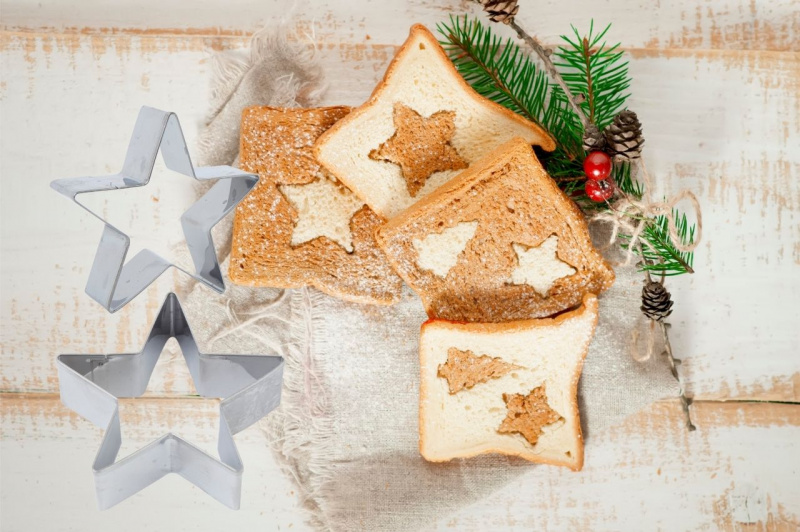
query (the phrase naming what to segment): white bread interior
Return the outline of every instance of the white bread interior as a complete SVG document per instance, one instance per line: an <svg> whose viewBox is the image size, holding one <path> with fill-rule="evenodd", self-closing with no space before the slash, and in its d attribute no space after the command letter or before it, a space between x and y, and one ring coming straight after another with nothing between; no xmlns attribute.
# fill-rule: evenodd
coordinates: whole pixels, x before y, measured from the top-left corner
<svg viewBox="0 0 800 532"><path fill-rule="evenodd" d="M421 239L414 239L412 243L418 254L417 263L420 268L431 271L440 277L444 278L457 262L460 255L464 250L469 240L473 238L478 226L477 220L470 222L461 222L452 227L444 229L441 233L432 233Z"/></svg>
<svg viewBox="0 0 800 532"><path fill-rule="evenodd" d="M451 170L434 173L414 198L410 195L399 166L390 162L374 160L369 157L370 151L377 148L394 134L393 110L395 102L401 102L426 118L443 109L455 112L455 132L451 143L469 165L513 137L521 137L548 150L554 149L554 142L542 129L505 108L477 94L461 77L435 38L424 26L416 25L411 28L409 37L395 57L383 79L367 102L339 122L319 139L315 147L317 160L360 197L377 213L388 220L450 179L461 171Z"/></svg>
<svg viewBox="0 0 800 532"><path fill-rule="evenodd" d="M558 235L551 235L538 246L530 247L513 242L512 246L517 256L517 265L511 274L509 281L513 284L527 284L531 286L542 296L546 296L556 280L573 275L577 271L565 262L557 257Z"/></svg>
<svg viewBox="0 0 800 532"><path fill-rule="evenodd" d="M579 471L583 463L583 445L577 399L577 387L582 367L597 321L597 297L588 293L579 309L551 318L489 324L471 324L432 320L423 325L420 343L421 375L420 404L420 452L426 460L437 462L489 453L497 453L518 456L531 461L565 466ZM529 394L533 389L542 385L546 387L547 402L563 419L544 427L536 444L532 445L519 433L499 433L498 429L508 413L502 394ZM504 362L520 366L506 374L450 395L447 380L439 375L439 366L447 361L449 348L502 358Z"/></svg>
<svg viewBox="0 0 800 532"><path fill-rule="evenodd" d="M294 185L280 185L279 189L296 210L298 220L292 234L291 246L296 246L317 238L326 237L340 245L349 253L353 252L352 234L350 227L350 219L365 205L357 196L321 171L316 180L308 184Z"/></svg>

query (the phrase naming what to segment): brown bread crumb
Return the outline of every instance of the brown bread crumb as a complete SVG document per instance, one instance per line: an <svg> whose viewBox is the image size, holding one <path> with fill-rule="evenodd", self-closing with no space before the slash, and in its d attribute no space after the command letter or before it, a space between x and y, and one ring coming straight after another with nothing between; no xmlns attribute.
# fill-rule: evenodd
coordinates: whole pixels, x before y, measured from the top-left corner
<svg viewBox="0 0 800 532"><path fill-rule="evenodd" d="M505 362L499 357L491 357L487 355L477 356L471 351L462 351L456 348L449 348L447 362L438 366L438 376L444 378L448 381L449 393L454 394L465 388L469 389L479 383L486 382L492 378L498 378L519 367Z"/></svg>
<svg viewBox="0 0 800 532"><path fill-rule="evenodd" d="M428 118L424 118L414 110L401 103L396 102L393 109L393 120L396 130L394 134L377 149L373 149L369 154L370 159L390 162L400 165L409 193L412 198L423 188L428 178L434 173L440 171L465 169L468 165L451 143L455 128L455 111L440 111L433 114Z"/></svg>
<svg viewBox="0 0 800 532"><path fill-rule="evenodd" d="M544 384L534 389L526 396L521 394L502 394L508 411L507 416L503 421L498 429L498 433L519 433L532 445L536 444L544 426L554 423L562 418L556 411L552 410L548 404Z"/></svg>

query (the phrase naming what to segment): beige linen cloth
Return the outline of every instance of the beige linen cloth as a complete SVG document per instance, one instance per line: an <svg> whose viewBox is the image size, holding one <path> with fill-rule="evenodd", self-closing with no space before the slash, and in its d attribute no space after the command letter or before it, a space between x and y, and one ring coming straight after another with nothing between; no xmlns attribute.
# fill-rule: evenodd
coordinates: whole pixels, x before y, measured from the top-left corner
<svg viewBox="0 0 800 532"><path fill-rule="evenodd" d="M536 467L547 467L509 458L492 456L433 465L424 461L418 453L419 326L427 319L419 299L408 290L400 303L390 307L349 304L308 288L286 291L235 286L228 282L227 292L220 296L201 286L192 287L185 305L195 334L207 352L278 353L286 358L284 389L280 408L263 421L278 460L296 483L311 522L320 530L343 531L413 530L422 528L489 494ZM629 353L631 332L644 324L639 309L643 276L632 269L616 268L616 285L600 297L600 320L580 381L580 410L587 443L587 466L592 467L592 437L657 399L677 394L677 387L664 360L657 356L644 363L634 362ZM237 157L240 110L249 105L314 106L323 90L322 73L311 48L289 43L279 34L262 33L254 37L250 53L226 53L220 57L211 116L200 136L202 164L231 164ZM221 258L229 254L231 223L229 218L217 226L215 236Z"/></svg>

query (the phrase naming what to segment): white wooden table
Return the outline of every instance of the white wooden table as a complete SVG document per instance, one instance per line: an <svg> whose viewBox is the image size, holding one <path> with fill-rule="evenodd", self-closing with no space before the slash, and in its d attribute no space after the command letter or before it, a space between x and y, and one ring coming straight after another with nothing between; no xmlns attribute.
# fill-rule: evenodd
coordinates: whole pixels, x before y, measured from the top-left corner
<svg viewBox="0 0 800 532"><path fill-rule="evenodd" d="M665 195L688 186L701 197L706 233L696 259L697 273L671 282L675 303L673 342L695 403L692 411L698 431L687 434L677 401L660 401L613 430L590 437L585 469L579 474L543 467L457 515L443 515L431 530L797 530L800 525L800 62L800 3L795 0L680 0L660 2L522 0L519 22L551 44L572 23L583 30L592 16L599 23L614 22L609 38L621 40L629 53L634 95L630 103L644 122L648 163ZM413 22L434 25L473 6L465 0L298 1L290 12L283 0L123 0L112 4L102 1L4 0L0 3L2 79L0 83L0 204L2 216L2 348L0 476L0 528L4 531L51 530L307 530L298 498L272 458L263 432L256 425L236 438L246 465L242 510L230 512L178 477L169 477L107 512L96 511L90 467L102 433L61 406L54 363L56 354L138 351L150 321L175 279L168 275L119 313L111 316L82 293L102 227L47 187L52 178L117 171L139 106L145 104L178 112L191 146L209 100L210 55L215 51L243 47L254 30L284 15L294 17L316 40L331 84L324 103L356 105L364 101ZM216 433L215 403L195 398L178 353L160 361L146 399L122 402L124 455L171 429L213 453ZM188 191L167 181L126 206L124 219L143 241L181 209L180 201L160 202L162 196L188 198Z"/></svg>

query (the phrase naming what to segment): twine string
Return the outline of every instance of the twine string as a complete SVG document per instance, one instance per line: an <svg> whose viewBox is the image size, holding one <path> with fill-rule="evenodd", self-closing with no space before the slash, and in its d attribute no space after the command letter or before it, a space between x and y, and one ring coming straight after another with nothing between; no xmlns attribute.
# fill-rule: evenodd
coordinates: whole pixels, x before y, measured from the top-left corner
<svg viewBox="0 0 800 532"><path fill-rule="evenodd" d="M665 202L651 201L650 193L652 181L642 158L638 163L644 183L644 192L640 201L625 192L622 197L611 205L611 209L597 214L590 218L589 223L606 222L611 224L612 228L606 248L615 244L622 233L630 238L624 260L615 265L627 266L631 264L638 246L645 246L654 253L658 251L646 240L640 237L651 218L658 216L665 216L668 223L669 238L673 246L680 252L692 252L698 247L702 236L702 214L698 198L686 188ZM695 213L696 227L693 241L685 244L681 241L674 213L675 205L684 200L689 200Z"/></svg>

